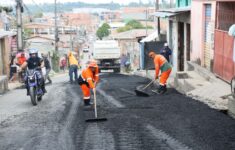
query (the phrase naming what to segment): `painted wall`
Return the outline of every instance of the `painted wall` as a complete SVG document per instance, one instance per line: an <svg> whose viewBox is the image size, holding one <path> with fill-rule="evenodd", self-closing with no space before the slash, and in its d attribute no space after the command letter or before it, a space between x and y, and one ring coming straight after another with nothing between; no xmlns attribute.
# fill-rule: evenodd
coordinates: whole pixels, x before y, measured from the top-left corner
<svg viewBox="0 0 235 150"><path fill-rule="evenodd" d="M191 0L177 0L176 2L176 6L179 7L184 7L192 5L191 4Z"/></svg>
<svg viewBox="0 0 235 150"><path fill-rule="evenodd" d="M129 58L131 64L131 68L135 70L139 68L140 66L140 46L138 42L137 43L137 39L126 39L122 40L118 40L119 45L121 49L121 54L127 55Z"/></svg>
<svg viewBox="0 0 235 150"><path fill-rule="evenodd" d="M184 22L185 24L188 23L190 24L190 13L188 12L189 13L184 13L180 15L179 15L171 18L170 17L168 22L167 39L168 44L169 42L170 47L172 50L172 63L173 67L172 72L174 75L178 70L178 53L179 55L178 50L178 22ZM170 21L172 22L172 26L170 26ZM184 45L186 45L185 43ZM186 40L185 41L186 43Z"/></svg>
<svg viewBox="0 0 235 150"><path fill-rule="evenodd" d="M211 23L210 23L212 27L210 28L214 28L215 22L216 6L216 2L214 1L209 1L205 2L201 1L192 1L191 10L191 39L192 41L191 61L198 62L202 62L199 64L204 64L204 32L205 28L204 23L205 18L204 14L205 12L204 8L204 4L211 4L212 8L211 21ZM210 56L213 60L213 46L212 49L210 52Z"/></svg>
<svg viewBox="0 0 235 150"><path fill-rule="evenodd" d="M8 36L6 36L0 39L0 75L8 75L9 73L9 62L10 48Z"/></svg>

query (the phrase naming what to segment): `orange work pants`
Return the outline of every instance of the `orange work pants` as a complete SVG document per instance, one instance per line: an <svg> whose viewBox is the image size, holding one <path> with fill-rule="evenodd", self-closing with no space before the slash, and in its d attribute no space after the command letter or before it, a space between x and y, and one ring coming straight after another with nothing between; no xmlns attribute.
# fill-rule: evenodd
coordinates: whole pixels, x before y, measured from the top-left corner
<svg viewBox="0 0 235 150"><path fill-rule="evenodd" d="M83 99L86 100L90 100L90 88L85 84L80 85L81 88L83 93Z"/></svg>
<svg viewBox="0 0 235 150"><path fill-rule="evenodd" d="M173 69L169 69L161 73L160 80L160 85L164 86L165 85L166 85L167 80L172 70Z"/></svg>

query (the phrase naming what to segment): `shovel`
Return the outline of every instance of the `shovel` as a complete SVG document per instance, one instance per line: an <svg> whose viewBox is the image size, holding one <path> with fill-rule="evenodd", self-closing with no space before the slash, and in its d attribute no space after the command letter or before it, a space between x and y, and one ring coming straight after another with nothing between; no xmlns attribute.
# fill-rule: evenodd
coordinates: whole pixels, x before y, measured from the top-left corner
<svg viewBox="0 0 235 150"><path fill-rule="evenodd" d="M96 91L94 88L94 106L95 118L85 120L87 121L85 122L98 122L107 121L107 118L98 118L97 114L97 110L96 99Z"/></svg>
<svg viewBox="0 0 235 150"><path fill-rule="evenodd" d="M155 80L152 80L151 82L147 84L144 88L140 89L136 88L135 91L136 95L139 96L147 97L150 95L147 93L143 91L152 84L153 84Z"/></svg>

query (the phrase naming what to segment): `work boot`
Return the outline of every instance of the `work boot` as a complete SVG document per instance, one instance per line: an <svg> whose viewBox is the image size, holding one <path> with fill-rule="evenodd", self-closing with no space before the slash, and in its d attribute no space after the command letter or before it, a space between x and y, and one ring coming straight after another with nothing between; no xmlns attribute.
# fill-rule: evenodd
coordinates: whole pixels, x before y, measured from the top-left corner
<svg viewBox="0 0 235 150"><path fill-rule="evenodd" d="M30 95L29 90L27 87L27 96L29 96Z"/></svg>
<svg viewBox="0 0 235 150"><path fill-rule="evenodd" d="M167 91L166 86L167 85L162 86L161 84L158 90L158 93L161 94L163 94Z"/></svg>
<svg viewBox="0 0 235 150"><path fill-rule="evenodd" d="M161 84L157 90L151 90L154 92L158 94L164 94L167 90L166 85L162 86Z"/></svg>
<svg viewBox="0 0 235 150"><path fill-rule="evenodd" d="M47 93L47 89L46 91L45 87L42 87L42 89L43 93Z"/></svg>
<svg viewBox="0 0 235 150"><path fill-rule="evenodd" d="M90 100L91 99L84 99L84 106L90 106L91 105Z"/></svg>

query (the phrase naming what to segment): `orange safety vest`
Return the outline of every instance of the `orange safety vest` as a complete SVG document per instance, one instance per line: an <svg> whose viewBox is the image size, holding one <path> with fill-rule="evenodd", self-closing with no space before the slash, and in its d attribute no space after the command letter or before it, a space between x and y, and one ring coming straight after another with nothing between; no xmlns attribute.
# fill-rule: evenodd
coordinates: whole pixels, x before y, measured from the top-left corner
<svg viewBox="0 0 235 150"><path fill-rule="evenodd" d="M167 61L165 57L161 55L157 54L156 54L154 58L155 70L156 75L157 77L159 75L159 71L160 69Z"/></svg>
<svg viewBox="0 0 235 150"><path fill-rule="evenodd" d="M88 83L90 88L94 88L95 87L94 82L98 82L99 80L99 73L98 66L95 71L96 72L92 72L92 71L89 67L85 69L84 69L81 74L82 79Z"/></svg>
<svg viewBox="0 0 235 150"><path fill-rule="evenodd" d="M18 64L21 65L25 62L26 62L26 57L19 57L18 60Z"/></svg>

